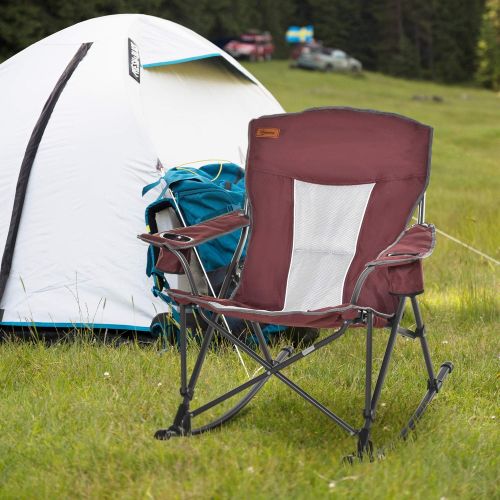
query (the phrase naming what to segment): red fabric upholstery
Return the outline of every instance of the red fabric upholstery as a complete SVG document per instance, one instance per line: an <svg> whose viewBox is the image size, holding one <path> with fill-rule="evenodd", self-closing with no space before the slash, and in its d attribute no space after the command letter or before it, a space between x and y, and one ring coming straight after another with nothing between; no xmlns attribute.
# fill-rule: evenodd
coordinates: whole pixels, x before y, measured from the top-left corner
<svg viewBox="0 0 500 500"><path fill-rule="evenodd" d="M245 264L236 299L260 309L277 310L283 308L293 241L293 179L284 177L265 174L261 174L256 178L252 176L252 168L247 166L247 185L248 194L252 207L252 223Z"/></svg>
<svg viewBox="0 0 500 500"><path fill-rule="evenodd" d="M188 249L205 242L249 225L250 222L241 209L218 217L213 218L192 226L173 229L153 234L140 234L138 238L157 247L178 250ZM171 235L174 239L165 238L164 235Z"/></svg>
<svg viewBox="0 0 500 500"><path fill-rule="evenodd" d="M422 262L423 261L419 260L411 263L388 267L388 276L390 284L389 290L391 294L400 295L410 295L422 293L424 290L424 286Z"/></svg>
<svg viewBox="0 0 500 500"><path fill-rule="evenodd" d="M421 260L432 253L435 243L435 229L433 225L414 225L404 231L394 243L380 253L378 257L366 265L377 268L368 279L357 303L361 304L373 302L373 295L382 281L387 285L383 288L393 295L399 295L404 294L408 295L422 293L424 288L423 270ZM396 302L397 298L392 298Z"/></svg>
<svg viewBox="0 0 500 500"><path fill-rule="evenodd" d="M165 248L160 248L158 258L156 262L156 268L161 271L165 273L172 274L185 274L184 269L180 261L175 254ZM188 262L190 262L192 249L180 250Z"/></svg>
<svg viewBox="0 0 500 500"><path fill-rule="evenodd" d="M252 211L252 229L242 278L234 300L262 309L279 310L283 307L292 251L293 235L294 180L327 185L347 185L375 183L359 233L356 253L345 278L342 303L349 303L357 280L367 263L373 260L398 237L408 223L415 207L425 191L428 181L432 128L410 119L392 114L346 108L310 109L301 113L267 116L251 121L249 131L250 140L246 171L246 184ZM397 306L397 299L389 294L389 279L386 271L376 271L369 277L363 291L363 303L376 310L393 315ZM261 129L279 129L275 137L267 137L257 132Z"/></svg>
<svg viewBox="0 0 500 500"><path fill-rule="evenodd" d="M435 229L433 225L420 225L416 224L407 229L389 246L380 253L377 258L367 264L366 267L371 267L375 270L369 275L364 284L357 304L361 305L385 302L385 304L390 303L391 299L396 305L398 294L414 294L421 293L424 289L422 265L420 261L432 253L435 243Z"/></svg>
<svg viewBox="0 0 500 500"><path fill-rule="evenodd" d="M168 295L173 298L176 302L185 305L190 305L195 304L207 310L228 316L263 323L275 322L283 325L299 327L326 328L332 328L340 326L346 320L353 320L359 315L359 311L357 307L349 304L343 304L335 307L322 309L313 311L301 312L265 311L248 308L249 306L230 299L221 299L203 295L201 296L195 296L187 292L180 290L172 289L167 291ZM375 326L382 327L387 324L387 319L382 317L375 317ZM233 311L224 307L229 307L235 308ZM219 305L223 307L216 307Z"/></svg>
<svg viewBox="0 0 500 500"><path fill-rule="evenodd" d="M423 273L421 260L432 253L435 241L435 230L433 225L414 225L403 232L397 240L383 251L376 259L366 265L375 269L374 273L383 272L382 278L378 275L377 280L378 284L384 278L383 294L415 294L423 292ZM263 311L250 304L236 300L215 298L208 296L195 296L187 292L173 289L167 292L175 301L186 305L195 304L211 311L221 313L225 315L258 322L275 322L289 326L330 327L338 327L345 319L354 319L359 313L360 308L372 308L359 299L356 306L348 303L312 311L296 312L285 312L278 310L269 310ZM386 325L387 319L378 315L375 324L378 328ZM231 306L234 310L223 309Z"/></svg>
<svg viewBox="0 0 500 500"><path fill-rule="evenodd" d="M247 169L314 183L337 185L355 184L379 181L393 181L414 178L426 179L427 173L431 128L411 119L395 114L348 108L322 108L308 110L298 113L266 116L253 120L250 124L250 147ZM276 128L280 130L279 138L273 139L258 136L257 130L263 128Z"/></svg>
<svg viewBox="0 0 500 500"><path fill-rule="evenodd" d="M400 237L391 245L379 254L377 258L368 264L369 266L373 265L377 266L382 265L392 266L424 258L431 254L433 250L435 242L435 227L432 225L413 225L402 233Z"/></svg>

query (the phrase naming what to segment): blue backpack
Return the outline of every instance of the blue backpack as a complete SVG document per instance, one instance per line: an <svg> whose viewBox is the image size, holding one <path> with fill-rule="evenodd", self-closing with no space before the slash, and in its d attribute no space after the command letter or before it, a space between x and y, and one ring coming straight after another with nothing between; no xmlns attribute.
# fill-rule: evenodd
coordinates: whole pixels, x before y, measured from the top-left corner
<svg viewBox="0 0 500 500"><path fill-rule="evenodd" d="M204 166L199 169L174 168L165 173L165 179L170 188L175 194L177 202L182 212L187 225L194 225L204 221L242 208L245 197L245 188L244 169L234 164L213 164ZM207 273L221 268L225 268L229 264L240 236L240 231L234 232L201 245L197 248Z"/></svg>
<svg viewBox="0 0 500 500"><path fill-rule="evenodd" d="M163 210L176 208L168 194L168 189L170 189L181 212L186 225L193 225L208 219L242 208L245 200L245 171L234 163L219 163L206 165L199 168L179 167L171 169L158 181L145 187L143 191L143 195L158 184L164 183L163 189L159 197L146 208L145 218L148 231L152 233L158 232L156 215ZM236 231L220 238L204 243L197 248L204 267L216 291L222 282L226 269L232 258L240 236L240 231ZM149 246L146 274L154 279L153 294L171 305L172 300L162 291L170 286L163 272L156 268L155 264L158 258L158 248ZM172 308L171 324L167 325L163 315L161 321L152 324L153 333L164 334L166 327L170 328L168 335L172 343L177 338L176 311ZM286 328L278 325L267 325L263 330L266 337L275 332L281 332ZM245 327L233 323L231 327L233 331ZM244 259L245 250L242 255Z"/></svg>

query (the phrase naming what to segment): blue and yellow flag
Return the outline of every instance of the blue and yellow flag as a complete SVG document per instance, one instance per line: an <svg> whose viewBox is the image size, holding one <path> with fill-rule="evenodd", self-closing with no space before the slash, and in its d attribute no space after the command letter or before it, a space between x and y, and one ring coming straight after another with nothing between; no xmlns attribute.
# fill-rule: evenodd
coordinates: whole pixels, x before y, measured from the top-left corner
<svg viewBox="0 0 500 500"><path fill-rule="evenodd" d="M302 27L296 26L290 26L287 30L285 38L288 43L303 43L312 42L314 37L314 30L312 25Z"/></svg>

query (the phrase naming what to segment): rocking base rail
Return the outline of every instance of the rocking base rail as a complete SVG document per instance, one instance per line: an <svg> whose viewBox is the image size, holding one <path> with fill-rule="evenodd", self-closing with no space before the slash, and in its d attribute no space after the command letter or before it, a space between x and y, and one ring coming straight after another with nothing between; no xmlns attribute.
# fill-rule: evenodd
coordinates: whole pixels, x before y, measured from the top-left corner
<svg viewBox="0 0 500 500"><path fill-rule="evenodd" d="M185 306L181 306L181 340L180 344L181 364L181 393L183 400L179 407L173 423L169 428L158 430L154 436L157 440L165 440L175 436L187 436L200 434L220 426L238 414L253 398L273 375L350 434L358 438L357 451L344 458L350 463L367 455L372 462L374 448L370 439L371 429L375 418L377 406L398 334L417 340L419 340L428 376L428 389L415 411L401 432L400 437L405 439L421 417L453 369L453 364L448 361L442 364L436 377L434 372L418 302L415 296L400 296L399 305L391 323L389 338L375 386L372 392L372 361L373 312L364 310L358 319L345 321L341 328L304 350L293 354L292 348L288 347L281 350L276 359L272 359L258 324L252 324L252 328L257 337L262 356L253 350L218 323L218 317L211 318L198 308L200 314L207 324L208 328L189 383L187 382ZM366 359L364 425L358 429L352 426L326 407L281 373L283 369L344 335L350 325L359 322L366 324ZM189 409L194 393L194 388L210 343L215 330L261 365L264 372L194 410ZM249 390L235 405L221 416L207 424L193 429L191 425L192 418L218 405L245 390ZM400 326L407 298L411 299L411 304L416 322L416 330L409 330Z"/></svg>
<svg viewBox="0 0 500 500"><path fill-rule="evenodd" d="M160 440L167 440L173 437L178 437L186 435L197 435L214 429L222 425L233 417L243 409L260 390L270 378L272 374L265 372L262 376L261 380L253 384L245 384L250 387L253 386L247 394L233 407L218 418L211 422L201 427L192 429L190 428L191 418L228 399L239 392L243 389L237 391L233 390L214 400L209 405L205 405L193 411L189 411L189 407L181 404L178 410L180 425L173 425L167 429L160 429L155 432L154 438ZM276 358L276 363L280 363L290 356L293 351L292 347L286 347L280 351ZM189 427L189 432L186 431Z"/></svg>
<svg viewBox="0 0 500 500"><path fill-rule="evenodd" d="M422 399L419 405L405 427L403 429L400 434L400 438L406 439L410 431L414 429L417 422L421 417L434 397L439 391L448 375L453 371L454 366L449 360L441 365L440 369L434 383L430 384L427 392Z"/></svg>

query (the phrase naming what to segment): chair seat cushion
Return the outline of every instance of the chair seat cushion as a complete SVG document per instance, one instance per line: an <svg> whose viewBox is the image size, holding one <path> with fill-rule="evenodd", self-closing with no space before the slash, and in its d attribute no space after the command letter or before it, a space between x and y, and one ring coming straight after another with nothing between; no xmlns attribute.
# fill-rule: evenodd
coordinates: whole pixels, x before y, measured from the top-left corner
<svg viewBox="0 0 500 500"><path fill-rule="evenodd" d="M274 311L258 309L250 305L241 303L230 299L222 299L204 295L197 296L178 289L171 289L167 291L168 295L178 303L184 305L197 305L206 310L232 317L263 323L277 323L287 326L322 328L332 328L340 326L346 320L353 320L360 315L359 307L351 304L342 304L337 306L307 311ZM375 316L375 326L382 327L386 325L389 318Z"/></svg>

